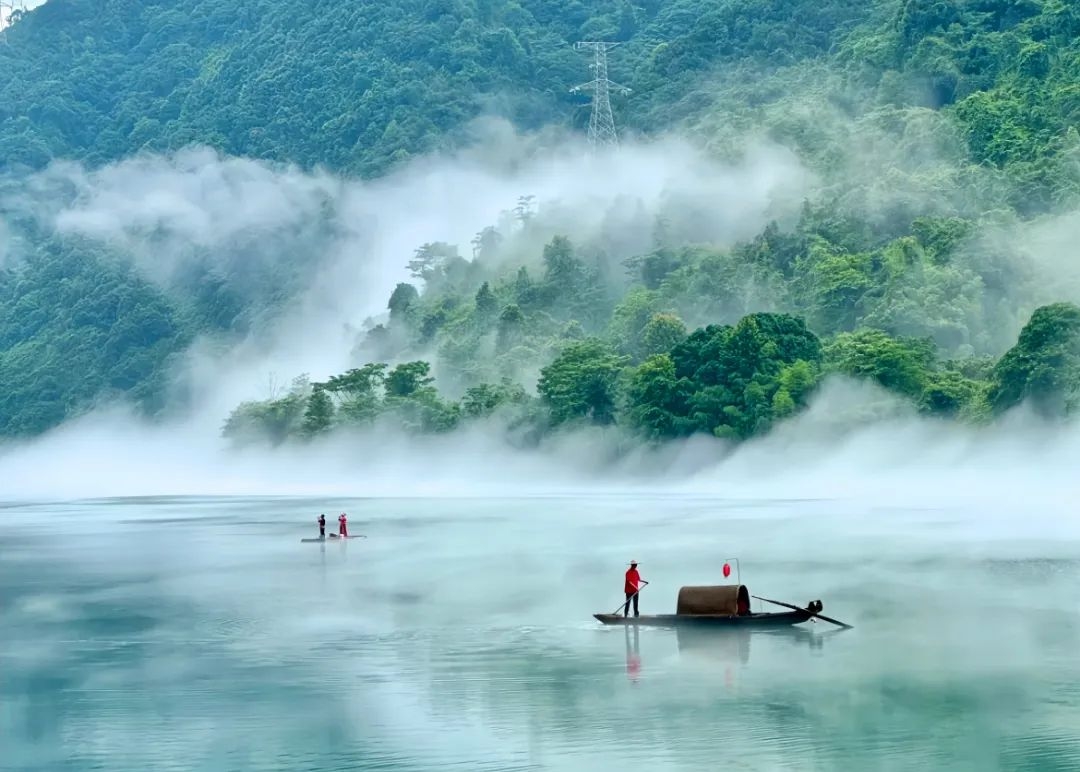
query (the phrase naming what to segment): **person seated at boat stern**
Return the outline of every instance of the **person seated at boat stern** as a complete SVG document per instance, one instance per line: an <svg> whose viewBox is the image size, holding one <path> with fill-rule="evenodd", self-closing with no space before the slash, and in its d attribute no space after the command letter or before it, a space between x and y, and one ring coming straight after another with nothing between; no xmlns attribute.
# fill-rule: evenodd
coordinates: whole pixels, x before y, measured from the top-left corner
<svg viewBox="0 0 1080 772"><path fill-rule="evenodd" d="M624 606L624 617L628 616L630 604L633 603L635 617L639 616L638 600L640 588L649 583L641 580L637 567L637 560L632 560L625 575L624 590L626 597L626 603Z"/></svg>

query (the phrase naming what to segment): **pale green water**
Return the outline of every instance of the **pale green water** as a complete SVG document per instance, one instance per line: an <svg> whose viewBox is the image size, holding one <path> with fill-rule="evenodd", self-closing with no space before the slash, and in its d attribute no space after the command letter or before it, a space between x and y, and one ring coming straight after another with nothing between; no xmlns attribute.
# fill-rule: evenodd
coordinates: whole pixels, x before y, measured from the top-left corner
<svg viewBox="0 0 1080 772"><path fill-rule="evenodd" d="M1064 529L1020 515L901 511L819 501L731 501L600 497L574 499L321 501L276 499L150 499L7 506L0 514L0 769L254 770L795 769L1080 769L1080 544ZM752 593L799 603L821 598L825 613L856 625L854 630L831 635L829 624L804 625L802 634L693 637L655 629L605 629L590 616L618 606L626 561L637 558L648 586L641 613L672 611L680 584L721 583L722 559L734 556ZM350 513L350 531L370 537L345 544L302 544L320 510L333 526L342 508Z"/></svg>

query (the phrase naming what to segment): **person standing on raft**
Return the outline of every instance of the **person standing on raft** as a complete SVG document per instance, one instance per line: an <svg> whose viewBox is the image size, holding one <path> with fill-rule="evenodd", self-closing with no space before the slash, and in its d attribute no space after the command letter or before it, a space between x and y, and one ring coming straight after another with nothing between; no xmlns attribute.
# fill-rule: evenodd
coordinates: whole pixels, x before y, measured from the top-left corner
<svg viewBox="0 0 1080 772"><path fill-rule="evenodd" d="M325 514L321 514L317 520L318 524L319 524L320 538L325 538L325 525L326 523Z"/></svg>
<svg viewBox="0 0 1080 772"><path fill-rule="evenodd" d="M346 515L343 511L338 518L339 524L339 536L346 539L348 535L347 530L347 520Z"/></svg>
<svg viewBox="0 0 1080 772"><path fill-rule="evenodd" d="M629 608L632 601L633 604L635 617L639 617L638 598L641 587L649 583L642 581L637 569L637 562L632 559L630 566L625 575L624 590L626 597L626 603L624 606L624 617L628 616Z"/></svg>

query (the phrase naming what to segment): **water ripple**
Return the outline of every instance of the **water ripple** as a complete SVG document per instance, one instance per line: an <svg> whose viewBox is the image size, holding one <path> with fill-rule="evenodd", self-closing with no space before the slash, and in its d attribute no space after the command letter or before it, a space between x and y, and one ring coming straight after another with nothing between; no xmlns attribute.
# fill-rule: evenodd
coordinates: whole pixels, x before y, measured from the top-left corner
<svg viewBox="0 0 1080 772"><path fill-rule="evenodd" d="M878 512L889 521L852 533L845 543L812 521L828 515L829 502L681 502L669 512L658 499L626 515L632 499L594 497L577 507L564 498L500 502L364 501L357 520L371 536L361 545L301 545L312 511L345 504L290 499L164 498L7 507L0 542L0 727L4 769L139 770L591 770L631 766L647 770L750 769L1077 769L1080 765L1079 617L1073 597L1080 574L1079 545L1059 542L1004 557L972 533L963 555L923 533L905 546L896 541L904 511ZM716 580L721 555L740 554L742 579L768 597L825 600L826 613L855 623L855 630L831 634L826 622L776 633L694 634L659 629L603 628L590 615L618 603L626 555L638 556L652 583L642 602L652 611L671 611L679 584ZM51 506L78 518L68 539L47 539L32 524L50 517ZM918 511L909 522L955 536L962 518ZM785 537L768 539L780 522Z"/></svg>

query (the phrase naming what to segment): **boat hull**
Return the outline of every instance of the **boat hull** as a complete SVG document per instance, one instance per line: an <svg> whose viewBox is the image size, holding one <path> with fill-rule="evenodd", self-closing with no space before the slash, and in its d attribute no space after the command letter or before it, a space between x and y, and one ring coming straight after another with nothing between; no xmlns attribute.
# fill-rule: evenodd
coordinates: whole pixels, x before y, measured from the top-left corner
<svg viewBox="0 0 1080 772"><path fill-rule="evenodd" d="M593 614L594 618L606 625L629 625L663 627L747 628L766 628L785 627L809 621L812 615L804 611L791 611L774 613L757 613L745 615L684 615L674 614L646 615L635 617L625 617L620 614Z"/></svg>

